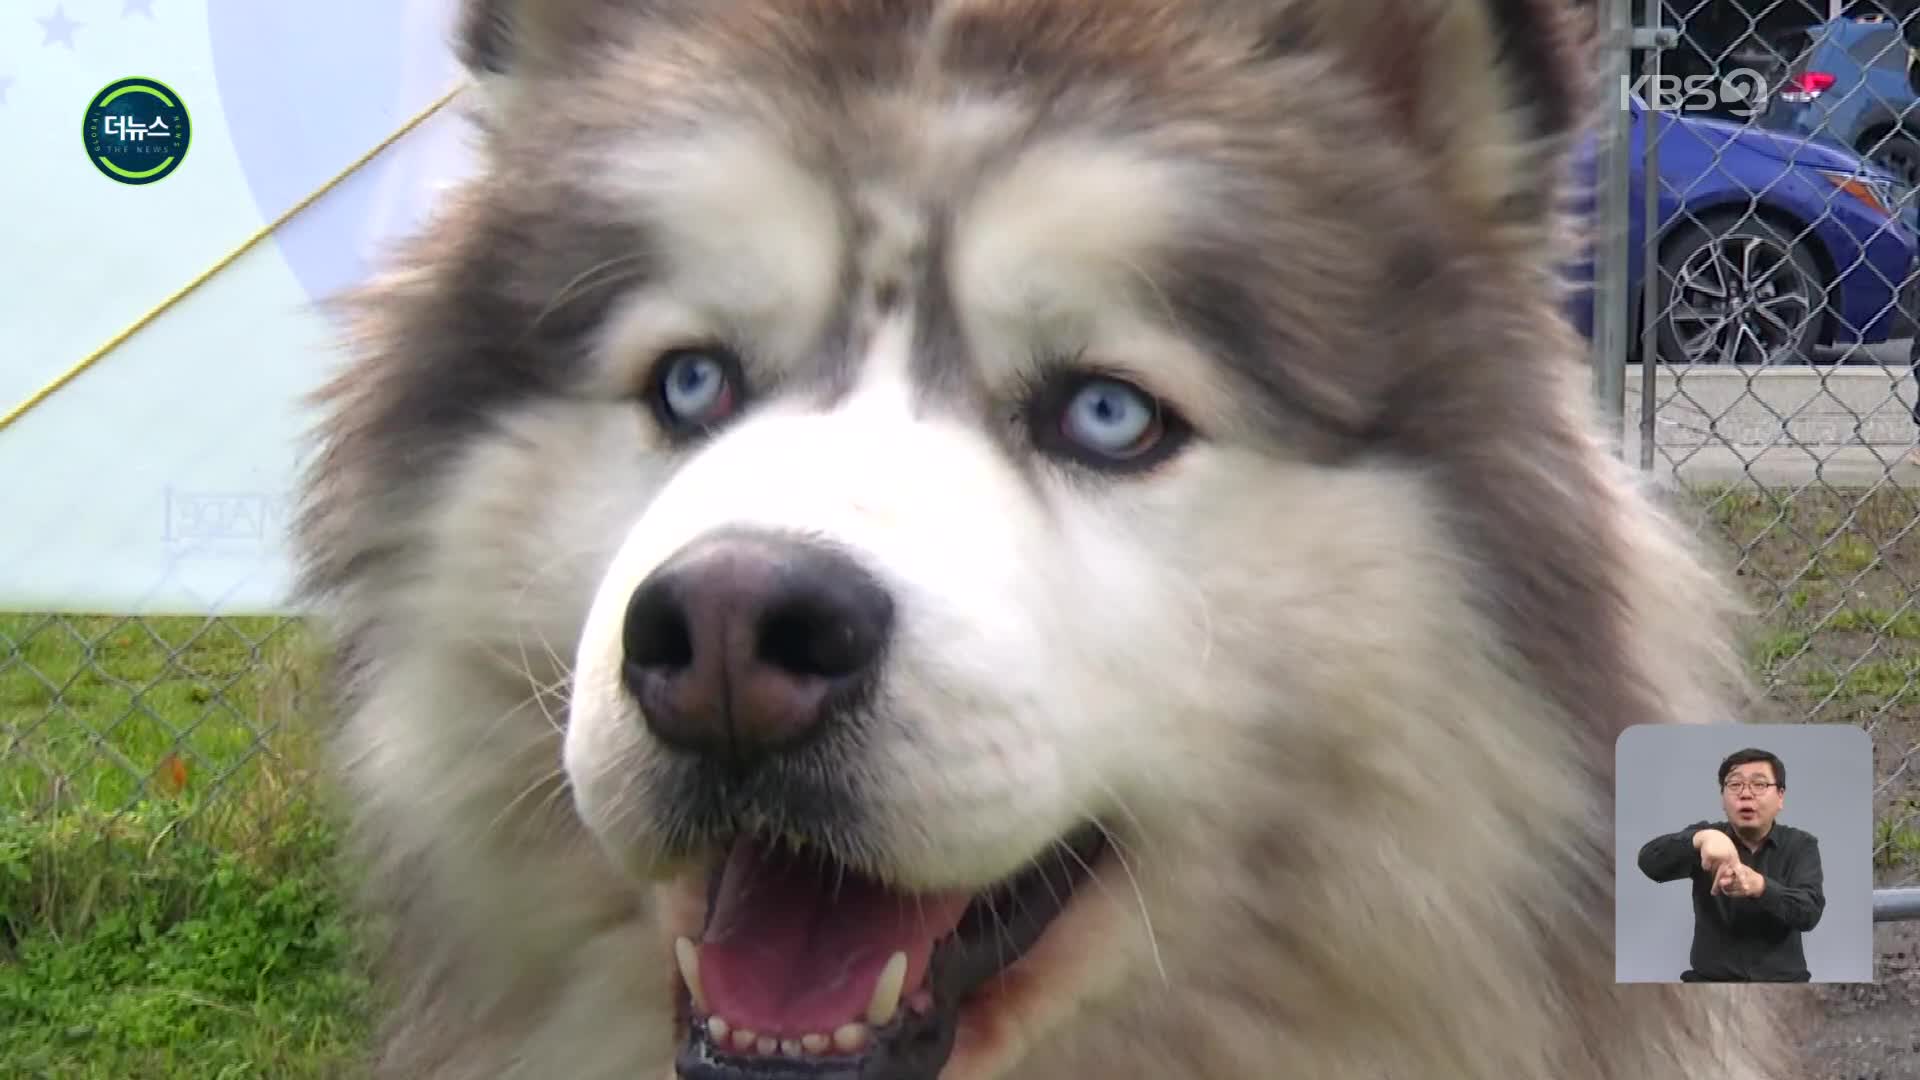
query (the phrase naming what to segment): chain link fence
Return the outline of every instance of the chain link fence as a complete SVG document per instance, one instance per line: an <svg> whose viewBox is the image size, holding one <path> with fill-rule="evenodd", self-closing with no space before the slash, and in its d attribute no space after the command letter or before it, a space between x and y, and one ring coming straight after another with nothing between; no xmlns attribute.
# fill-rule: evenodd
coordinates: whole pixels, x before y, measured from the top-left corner
<svg viewBox="0 0 1920 1080"><path fill-rule="evenodd" d="M322 660L299 620L276 617L142 617L0 613L0 826L30 823L58 830L64 844L89 840L152 842L163 836L196 837L224 850L253 850L269 843L275 832L316 807L317 754L305 727ZM27 842L0 829L0 877L10 856L25 858Z"/></svg>
<svg viewBox="0 0 1920 1080"><path fill-rule="evenodd" d="M1919 919L1920 845L1920 418L1915 385L1920 152L1920 16L1902 7L1784 0L1608 0L1601 13L1618 90L1610 86L1598 131L1595 382L1605 404L1620 411L1627 456L1698 498L1706 525L1726 543L1762 623L1752 661L1784 721L1851 723L1870 732L1875 749L1875 878L1882 921Z"/></svg>

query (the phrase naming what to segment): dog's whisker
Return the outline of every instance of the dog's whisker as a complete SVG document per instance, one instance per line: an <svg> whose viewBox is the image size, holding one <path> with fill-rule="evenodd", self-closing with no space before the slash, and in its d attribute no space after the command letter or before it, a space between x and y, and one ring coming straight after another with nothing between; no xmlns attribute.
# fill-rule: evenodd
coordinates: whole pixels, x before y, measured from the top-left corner
<svg viewBox="0 0 1920 1080"><path fill-rule="evenodd" d="M579 273L555 291L522 331L521 341L529 339L550 316L572 301L585 297L595 289L611 289L641 278L653 255L652 251L640 250L609 258Z"/></svg>
<svg viewBox="0 0 1920 1080"><path fill-rule="evenodd" d="M1130 891L1137 907L1154 965L1163 986L1171 987L1171 979L1167 971L1145 892L1129 854L1126 838L1117 831L1102 824L1098 825L1107 845L1128 881ZM1118 810L1131 826L1131 835L1140 838L1143 843L1150 842L1151 834L1119 792L1095 771L1092 775L1095 784L1104 791L1106 803ZM1085 867L1098 887L1105 891L1107 886L1095 875L1091 875L1092 867ZM1084 860L1069 847L1067 852L1084 865Z"/></svg>
<svg viewBox="0 0 1920 1080"><path fill-rule="evenodd" d="M507 801L487 824L482 833L490 834L502 827L513 812L525 799L559 779L563 787L566 779L564 769L556 766L543 772L526 785L521 788L520 792Z"/></svg>
<svg viewBox="0 0 1920 1080"><path fill-rule="evenodd" d="M570 682L570 675L563 675L554 682L543 685L532 675L530 658L527 657L524 645L524 636L517 636L515 640L521 643L522 662L528 669L527 674L529 679L535 686L535 696L539 703L541 713L554 733L564 735L565 729L564 721L557 716L547 702L548 696L564 696L563 688Z"/></svg>
<svg viewBox="0 0 1920 1080"><path fill-rule="evenodd" d="M461 634L456 639L475 646L509 673L526 680L549 728L556 734L564 734L565 722L555 709L555 700L563 711L572 674L570 662L560 655L545 632L523 620L512 621L513 633L508 644L515 652L509 655L495 639L474 633ZM593 548L585 544L563 549L551 558L543 560L522 576L503 607L510 611L526 611L526 595L550 575L571 567L575 561L591 556ZM549 663L550 678L542 679L525 644L530 628ZM518 713L516 709L499 718L485 733L490 735L505 721Z"/></svg>

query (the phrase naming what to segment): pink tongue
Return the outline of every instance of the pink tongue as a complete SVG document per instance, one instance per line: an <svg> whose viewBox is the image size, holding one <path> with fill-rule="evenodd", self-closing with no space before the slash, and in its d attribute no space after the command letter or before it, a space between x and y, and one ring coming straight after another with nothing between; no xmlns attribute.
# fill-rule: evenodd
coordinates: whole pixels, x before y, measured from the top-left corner
<svg viewBox="0 0 1920 1080"><path fill-rule="evenodd" d="M878 979L893 953L905 952L909 963L902 997L921 986L935 942L955 929L972 897L968 893L899 894L842 866L822 866L819 856L772 849L759 840L737 842L725 866L699 953L700 982L710 1010L734 1028L777 1037L828 1034L848 1022L863 1021Z"/></svg>

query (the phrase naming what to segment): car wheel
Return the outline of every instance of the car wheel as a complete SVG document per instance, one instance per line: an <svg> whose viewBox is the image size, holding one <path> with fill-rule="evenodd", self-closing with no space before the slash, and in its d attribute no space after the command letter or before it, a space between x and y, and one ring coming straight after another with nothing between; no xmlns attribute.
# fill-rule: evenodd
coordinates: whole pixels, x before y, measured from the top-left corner
<svg viewBox="0 0 1920 1080"><path fill-rule="evenodd" d="M1920 142L1907 132L1894 131L1878 138L1871 139L1861 148L1863 157L1873 164L1891 173L1909 193L1920 186Z"/></svg>
<svg viewBox="0 0 1920 1080"><path fill-rule="evenodd" d="M1769 221L1745 213L1715 216L1682 225L1666 243L1658 286L1657 333L1662 363L1765 365L1806 363L1819 340L1827 283L1818 261L1809 247Z"/></svg>

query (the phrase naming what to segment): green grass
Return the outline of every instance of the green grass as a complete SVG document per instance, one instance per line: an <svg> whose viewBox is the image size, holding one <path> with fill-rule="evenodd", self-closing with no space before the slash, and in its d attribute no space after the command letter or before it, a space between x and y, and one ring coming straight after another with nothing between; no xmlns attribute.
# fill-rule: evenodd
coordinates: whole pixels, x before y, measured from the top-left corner
<svg viewBox="0 0 1920 1080"><path fill-rule="evenodd" d="M1920 612L1910 609L1902 611L1897 615L1883 608L1862 607L1838 610L1825 620L1823 629L1841 632L1858 632L1908 640L1920 639Z"/></svg>
<svg viewBox="0 0 1920 1080"><path fill-rule="evenodd" d="M365 994L333 872L333 830L315 782L313 746L286 722L303 715L317 660L296 629L267 620L148 619L0 616L0 1033L0 1076L97 1080L348 1077L365 1031Z"/></svg>
<svg viewBox="0 0 1920 1080"><path fill-rule="evenodd" d="M1920 823L1920 797L1899 800L1890 813L1876 823L1875 862L1879 869L1892 869L1907 865L1920 864Z"/></svg>
<svg viewBox="0 0 1920 1080"><path fill-rule="evenodd" d="M1920 662L1909 657L1898 660L1867 661L1838 671L1823 669L1810 670L1801 677L1801 686L1819 697L1869 701L1885 705L1920 705Z"/></svg>
<svg viewBox="0 0 1920 1080"><path fill-rule="evenodd" d="M1764 671L1771 671L1803 654L1809 645L1811 638L1807 632L1796 630L1774 630L1760 639L1755 650L1754 665Z"/></svg>

